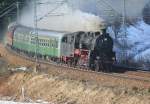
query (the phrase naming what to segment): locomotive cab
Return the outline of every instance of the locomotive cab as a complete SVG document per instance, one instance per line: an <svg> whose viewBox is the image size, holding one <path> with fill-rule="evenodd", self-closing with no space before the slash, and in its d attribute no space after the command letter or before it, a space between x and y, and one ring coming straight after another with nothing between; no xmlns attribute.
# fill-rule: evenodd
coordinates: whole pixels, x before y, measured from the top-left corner
<svg viewBox="0 0 150 104"><path fill-rule="evenodd" d="M66 63L72 61L72 60L74 56L74 39L75 41L74 36L73 34L67 34L63 36L61 40L61 56L62 60Z"/></svg>
<svg viewBox="0 0 150 104"><path fill-rule="evenodd" d="M100 33L101 32L77 32L75 36L76 36L75 41L75 58L78 62L77 64L80 66L89 67L89 59L90 53L93 48L94 45L92 44L94 43L96 38Z"/></svg>

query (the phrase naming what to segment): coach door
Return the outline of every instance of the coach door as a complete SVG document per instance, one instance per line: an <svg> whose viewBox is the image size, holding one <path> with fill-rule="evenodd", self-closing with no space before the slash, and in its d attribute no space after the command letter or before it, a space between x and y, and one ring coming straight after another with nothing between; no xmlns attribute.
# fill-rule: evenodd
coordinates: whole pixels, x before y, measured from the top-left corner
<svg viewBox="0 0 150 104"><path fill-rule="evenodd" d="M62 56L71 56L69 55L73 54L74 46L74 36L70 36L72 35L63 37L62 41L62 45L61 50Z"/></svg>

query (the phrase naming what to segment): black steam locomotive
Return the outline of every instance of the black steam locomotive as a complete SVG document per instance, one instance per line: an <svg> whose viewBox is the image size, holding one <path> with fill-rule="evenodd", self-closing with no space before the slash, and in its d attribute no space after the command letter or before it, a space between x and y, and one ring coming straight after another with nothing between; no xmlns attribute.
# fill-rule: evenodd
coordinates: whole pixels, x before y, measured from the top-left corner
<svg viewBox="0 0 150 104"><path fill-rule="evenodd" d="M106 29L103 29L102 32L103 33L99 36L98 37L95 42L94 48L95 49L91 50L90 56L89 65L90 68L95 70L98 71L100 70L106 72L112 71L112 64L116 61L115 52L113 52L113 41L111 37L110 37L108 33L106 33Z"/></svg>

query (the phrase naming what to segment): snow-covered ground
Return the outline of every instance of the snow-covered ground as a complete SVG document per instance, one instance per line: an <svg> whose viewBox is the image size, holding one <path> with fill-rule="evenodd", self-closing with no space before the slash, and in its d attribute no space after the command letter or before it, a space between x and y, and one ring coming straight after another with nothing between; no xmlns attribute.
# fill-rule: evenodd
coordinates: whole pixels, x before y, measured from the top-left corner
<svg viewBox="0 0 150 104"><path fill-rule="evenodd" d="M41 104L39 103L23 103L19 102L7 101L0 101L0 104ZM43 104L44 104L44 103L43 102Z"/></svg>

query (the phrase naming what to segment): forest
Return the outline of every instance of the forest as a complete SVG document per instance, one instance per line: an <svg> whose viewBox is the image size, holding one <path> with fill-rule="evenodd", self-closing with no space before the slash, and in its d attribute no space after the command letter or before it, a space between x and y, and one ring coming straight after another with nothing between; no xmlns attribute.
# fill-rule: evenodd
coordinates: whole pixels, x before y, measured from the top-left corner
<svg viewBox="0 0 150 104"><path fill-rule="evenodd" d="M2 39L4 32L7 28L8 24L11 23L11 22L16 20L17 14L18 9L20 13L22 9L27 2L31 0L0 0L0 40Z"/></svg>

